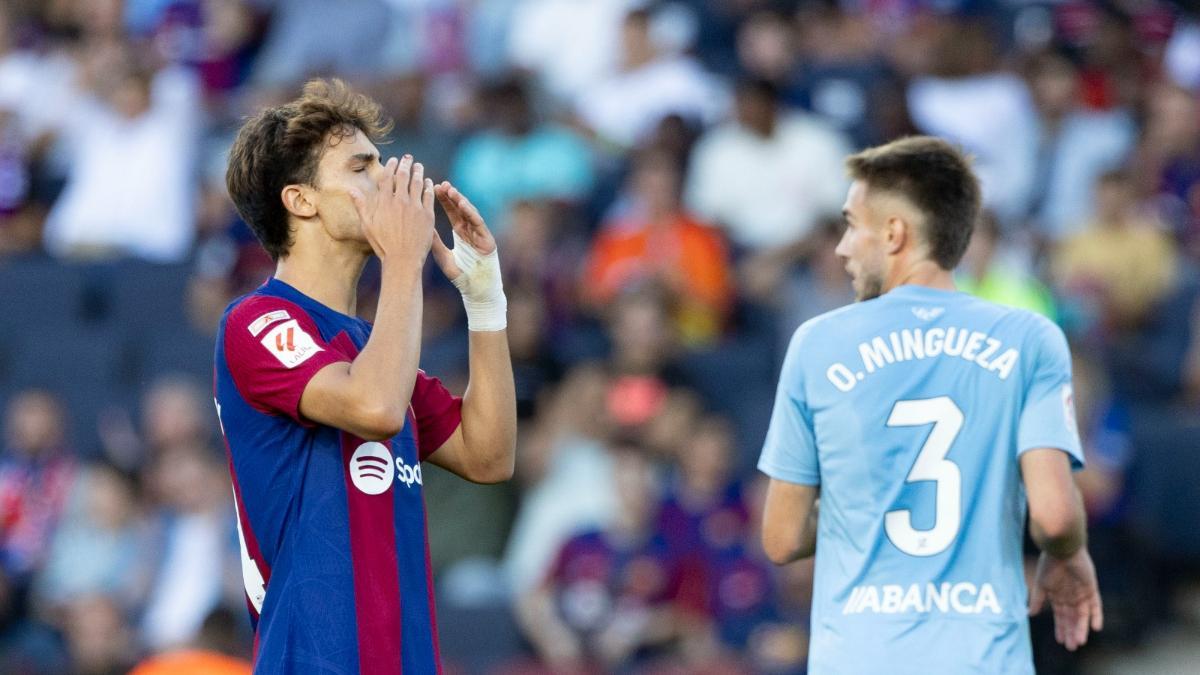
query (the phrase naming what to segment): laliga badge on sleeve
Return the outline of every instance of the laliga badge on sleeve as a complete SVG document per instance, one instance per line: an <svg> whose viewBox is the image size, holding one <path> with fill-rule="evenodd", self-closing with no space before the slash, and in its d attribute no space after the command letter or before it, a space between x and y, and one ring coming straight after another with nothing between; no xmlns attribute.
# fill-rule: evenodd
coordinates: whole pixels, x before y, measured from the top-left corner
<svg viewBox="0 0 1200 675"><path fill-rule="evenodd" d="M286 367L290 369L299 365L323 349L315 343L312 337L301 328L296 320L292 319L276 326L267 333L261 341L268 351Z"/></svg>
<svg viewBox="0 0 1200 675"><path fill-rule="evenodd" d="M261 315L247 327L251 334L256 337L269 325L278 321L291 318L286 310L277 310Z"/></svg>

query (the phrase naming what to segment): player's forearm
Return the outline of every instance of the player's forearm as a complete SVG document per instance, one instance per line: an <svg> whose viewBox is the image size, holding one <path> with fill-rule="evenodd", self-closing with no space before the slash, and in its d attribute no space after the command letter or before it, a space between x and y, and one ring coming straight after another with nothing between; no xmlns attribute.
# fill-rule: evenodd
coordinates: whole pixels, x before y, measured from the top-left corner
<svg viewBox="0 0 1200 675"><path fill-rule="evenodd" d="M801 533L800 544L795 560L804 559L815 555L818 526L818 517L819 501L814 503L814 507L809 513Z"/></svg>
<svg viewBox="0 0 1200 675"><path fill-rule="evenodd" d="M771 561L778 565L784 565L815 555L819 512L818 487L795 484L773 479L769 484L767 497L764 507L762 539L764 552Z"/></svg>
<svg viewBox="0 0 1200 675"><path fill-rule="evenodd" d="M421 323L423 305L420 269L385 263L383 267L381 289L374 326L367 343L349 368L358 401L365 407L391 419L401 426L414 388L420 353Z"/></svg>
<svg viewBox="0 0 1200 675"><path fill-rule="evenodd" d="M1040 513L1031 513L1030 524L1030 534L1036 545L1047 554L1059 559L1068 558L1086 545L1086 518L1081 496L1077 489L1072 488L1072 493L1056 511L1044 510Z"/></svg>
<svg viewBox="0 0 1200 675"><path fill-rule="evenodd" d="M1058 559L1066 559L1073 555L1086 545L1086 527L1082 516L1078 521L1062 531L1050 533L1043 526L1031 521L1030 533L1033 540L1040 550Z"/></svg>
<svg viewBox="0 0 1200 675"><path fill-rule="evenodd" d="M515 465L516 418L515 386L506 330L496 331L470 331L469 369L470 379L463 399L462 422L463 441L475 470L473 479L479 482L498 482L510 479Z"/></svg>

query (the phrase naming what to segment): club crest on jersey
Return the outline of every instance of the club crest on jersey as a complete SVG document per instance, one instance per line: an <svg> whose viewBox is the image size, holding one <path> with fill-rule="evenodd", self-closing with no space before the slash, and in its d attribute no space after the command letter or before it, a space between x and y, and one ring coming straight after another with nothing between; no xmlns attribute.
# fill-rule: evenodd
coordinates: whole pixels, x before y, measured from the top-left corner
<svg viewBox="0 0 1200 675"><path fill-rule="evenodd" d="M301 364L323 349L315 343L311 336L301 328L296 320L292 319L284 323L279 324L266 333L261 342L267 350L287 368L293 368Z"/></svg>
<svg viewBox="0 0 1200 675"><path fill-rule="evenodd" d="M915 316L923 321L930 321L935 319L942 315L945 311L945 307L912 307L911 310L914 315Z"/></svg>
<svg viewBox="0 0 1200 675"><path fill-rule="evenodd" d="M281 320L290 319L290 316L286 310L277 310L262 315L249 324L248 329L254 337L257 337L265 328L271 324Z"/></svg>

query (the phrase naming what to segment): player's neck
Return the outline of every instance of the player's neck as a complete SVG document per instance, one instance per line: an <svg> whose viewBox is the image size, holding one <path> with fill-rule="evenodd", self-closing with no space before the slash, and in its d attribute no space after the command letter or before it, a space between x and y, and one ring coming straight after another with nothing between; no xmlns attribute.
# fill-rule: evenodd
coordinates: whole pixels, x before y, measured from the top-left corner
<svg viewBox="0 0 1200 675"><path fill-rule="evenodd" d="M289 255L278 262L275 277L324 305L344 314L355 316L357 308L357 285L368 255L342 247L305 247L294 245Z"/></svg>
<svg viewBox="0 0 1200 675"><path fill-rule="evenodd" d="M889 291L899 286L906 285L920 286L951 291L957 290L954 281L952 272L942 268L934 262L929 260L921 260L896 275L886 289Z"/></svg>

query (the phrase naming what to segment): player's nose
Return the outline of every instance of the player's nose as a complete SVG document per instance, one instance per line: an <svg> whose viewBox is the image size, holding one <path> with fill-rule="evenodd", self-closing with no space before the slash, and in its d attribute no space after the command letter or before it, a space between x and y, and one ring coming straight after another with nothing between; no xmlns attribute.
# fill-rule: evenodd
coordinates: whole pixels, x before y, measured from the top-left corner
<svg viewBox="0 0 1200 675"><path fill-rule="evenodd" d="M849 262L850 256L845 243L844 240L839 242L839 243L835 249L834 253L837 258L845 264Z"/></svg>

